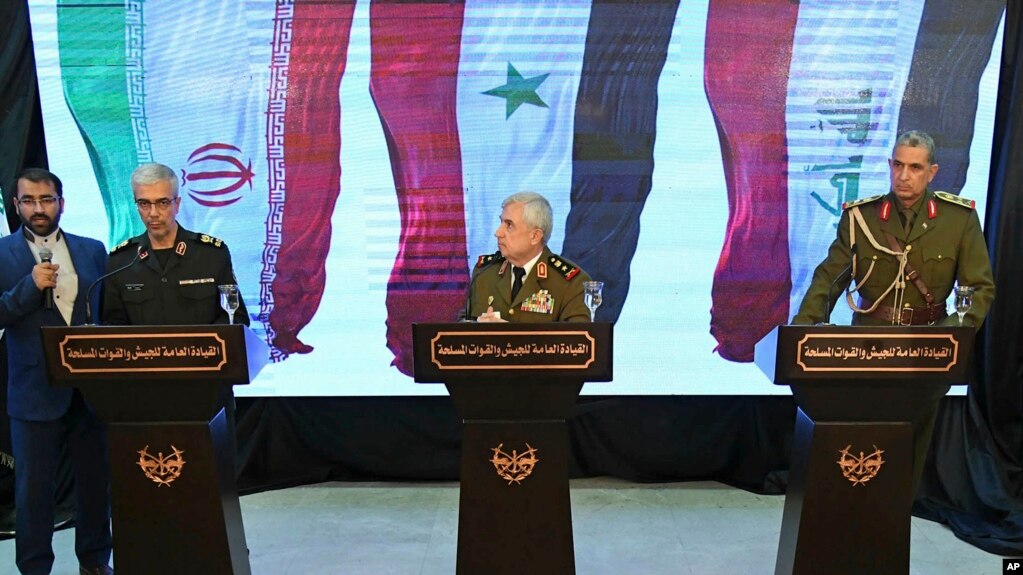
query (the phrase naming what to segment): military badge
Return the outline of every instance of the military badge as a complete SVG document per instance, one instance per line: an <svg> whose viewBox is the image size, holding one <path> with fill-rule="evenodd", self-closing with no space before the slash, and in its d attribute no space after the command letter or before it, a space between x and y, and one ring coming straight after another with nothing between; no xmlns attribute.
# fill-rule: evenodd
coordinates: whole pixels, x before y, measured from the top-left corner
<svg viewBox="0 0 1023 575"><path fill-rule="evenodd" d="M884 197L882 194L856 200L845 202L842 205L842 209L845 210L861 205L862 205L878 200Z"/></svg>
<svg viewBox="0 0 1023 575"><path fill-rule="evenodd" d="M885 462L882 456L884 452L875 445L873 453L865 454L862 450L858 456L850 453L851 445L839 451L840 459L836 462L841 470L843 476L854 485L864 485L876 476Z"/></svg>
<svg viewBox="0 0 1023 575"><path fill-rule="evenodd" d="M187 248L186 243L182 241L177 244L177 245L175 249L175 253L180 256L183 256L185 253Z"/></svg>
<svg viewBox="0 0 1023 575"><path fill-rule="evenodd" d="M200 242L212 245L213 246L219 248L223 246L223 240L206 234L201 234L199 237Z"/></svg>
<svg viewBox="0 0 1023 575"><path fill-rule="evenodd" d="M169 485L180 477L183 468L186 463L182 456L184 452L171 444L172 453L166 456L161 451L154 455L148 453L148 445L136 453L140 456L137 464L148 478L160 486Z"/></svg>
<svg viewBox="0 0 1023 575"><path fill-rule="evenodd" d="M579 268L568 262L561 259L560 257L552 255L548 260L551 266L565 277L566 280L570 280L580 272Z"/></svg>
<svg viewBox="0 0 1023 575"><path fill-rule="evenodd" d="M545 289L531 295L521 303L520 310L535 313L549 314L553 313L553 296Z"/></svg>
<svg viewBox="0 0 1023 575"><path fill-rule="evenodd" d="M892 206L892 202L886 200L882 204L879 213L879 219L883 222L887 222L890 216Z"/></svg>
<svg viewBox="0 0 1023 575"><path fill-rule="evenodd" d="M508 481L508 485L514 483L519 484L532 473L536 465L540 461L536 456L538 450L526 443L527 449L520 454L514 449L510 455L503 451L503 442L495 448L491 448L492 452L491 462L494 466L497 474L503 479Z"/></svg>
<svg viewBox="0 0 1023 575"><path fill-rule="evenodd" d="M971 209L975 209L975 201L971 200L949 193L941 191L935 191L933 195L937 198L947 202Z"/></svg>

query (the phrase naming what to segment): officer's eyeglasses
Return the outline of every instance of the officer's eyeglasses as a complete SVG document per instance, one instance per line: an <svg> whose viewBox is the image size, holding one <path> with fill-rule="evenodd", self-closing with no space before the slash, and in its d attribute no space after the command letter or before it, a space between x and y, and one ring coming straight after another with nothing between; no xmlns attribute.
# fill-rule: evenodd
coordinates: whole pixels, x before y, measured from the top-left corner
<svg viewBox="0 0 1023 575"><path fill-rule="evenodd" d="M170 199L166 198L162 198L154 201L150 201L145 199L139 199L135 200L135 204L140 211L148 211L154 207L158 210L161 211L167 210L178 198L174 198Z"/></svg>
<svg viewBox="0 0 1023 575"><path fill-rule="evenodd" d="M44 208L48 208L54 206L57 202L59 198L54 196L45 196L37 199L33 198L21 198L16 201L22 208L31 208L38 205Z"/></svg>

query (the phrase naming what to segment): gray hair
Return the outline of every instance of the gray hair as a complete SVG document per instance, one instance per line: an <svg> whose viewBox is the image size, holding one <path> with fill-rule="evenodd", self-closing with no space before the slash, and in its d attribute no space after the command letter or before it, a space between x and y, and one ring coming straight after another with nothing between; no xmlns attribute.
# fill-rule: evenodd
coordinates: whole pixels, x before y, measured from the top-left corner
<svg viewBox="0 0 1023 575"><path fill-rule="evenodd" d="M141 165L134 170L130 180L133 192L138 185L151 185L160 182L170 182L175 197L178 195L179 183L178 179L174 171L169 167L165 165L157 163L147 163Z"/></svg>
<svg viewBox="0 0 1023 575"><path fill-rule="evenodd" d="M933 139L927 133L917 130L911 130L900 135L897 139L893 148L903 146L926 149L928 162L930 164L934 164L934 155L935 145Z"/></svg>
<svg viewBox="0 0 1023 575"><path fill-rule="evenodd" d="M534 192L520 192L507 197L502 204L502 209L513 203L523 203L523 221L528 225L541 230L543 234L543 243L546 247L553 229L553 218L552 209L547 199L543 196Z"/></svg>

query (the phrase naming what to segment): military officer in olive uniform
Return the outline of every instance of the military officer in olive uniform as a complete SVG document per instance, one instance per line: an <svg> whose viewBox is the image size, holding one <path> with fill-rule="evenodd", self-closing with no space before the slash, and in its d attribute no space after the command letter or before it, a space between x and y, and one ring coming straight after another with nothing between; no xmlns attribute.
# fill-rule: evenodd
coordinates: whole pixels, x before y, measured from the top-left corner
<svg viewBox="0 0 1023 575"><path fill-rule="evenodd" d="M979 329L994 299L995 287L985 240L972 202L951 194L926 189L939 168L934 159L934 142L925 132L911 131L898 137L890 160L891 190L887 195L868 198L846 204L839 224L838 234L825 259L815 270L810 287L793 320L793 324L814 324L825 320L826 310L851 283L850 277L839 277L851 265L856 287L847 291L846 299L854 311L853 325L917 325L958 323L957 316L947 317L946 302L955 284L975 288L973 305L966 317L967 322ZM919 481L940 397L933 398L933 406L914 426L914 483Z"/></svg>
<svg viewBox="0 0 1023 575"><path fill-rule="evenodd" d="M495 233L499 249L497 253L480 257L473 271L466 307L460 314L484 322L493 321L528 322L589 321L589 312L584 303L583 283L591 278L580 268L552 253L547 246L553 226L552 210L547 200L538 193L523 192L507 197L502 204L501 222Z"/></svg>
<svg viewBox="0 0 1023 575"><path fill-rule="evenodd" d="M228 314L220 307L218 285L236 284L229 251L223 240L186 230L175 221L181 199L178 194L178 179L171 169L160 164L145 164L136 169L131 180L136 205L147 231L126 241L114 249L107 260L108 273L124 266L129 266L107 279L104 286L103 323L115 325L152 325L228 323ZM242 301L234 316L236 322L249 325L249 316ZM136 257L140 260L130 266Z"/></svg>

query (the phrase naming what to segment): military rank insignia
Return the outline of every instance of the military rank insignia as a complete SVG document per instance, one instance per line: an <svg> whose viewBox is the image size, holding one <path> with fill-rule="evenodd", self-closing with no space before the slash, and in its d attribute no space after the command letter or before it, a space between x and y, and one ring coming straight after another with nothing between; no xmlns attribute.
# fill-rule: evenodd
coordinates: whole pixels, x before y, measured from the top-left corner
<svg viewBox="0 0 1023 575"><path fill-rule="evenodd" d="M488 254L479 256L476 266L477 268L481 268L485 267L491 263L495 261L499 261L503 260L503 256L502 256L499 251L493 254Z"/></svg>
<svg viewBox="0 0 1023 575"><path fill-rule="evenodd" d="M548 290L544 289L530 295L520 306L520 310L535 313L549 314L553 313L553 305L554 307L553 297Z"/></svg>
<svg viewBox="0 0 1023 575"><path fill-rule="evenodd" d="M564 276L566 280L570 280L579 273L580 269L570 263L563 260L557 256L551 256L549 259L550 265Z"/></svg>
<svg viewBox="0 0 1023 575"><path fill-rule="evenodd" d="M201 234L199 237L200 242L213 245L215 247L220 248L223 244L223 240L206 234Z"/></svg>
<svg viewBox="0 0 1023 575"><path fill-rule="evenodd" d="M842 209L845 210L861 205L862 205L878 200L884 197L882 194L856 200L845 202L842 205Z"/></svg>
<svg viewBox="0 0 1023 575"><path fill-rule="evenodd" d="M975 201L971 200L949 193L941 191L935 191L934 196L941 200L971 209L975 209Z"/></svg>

